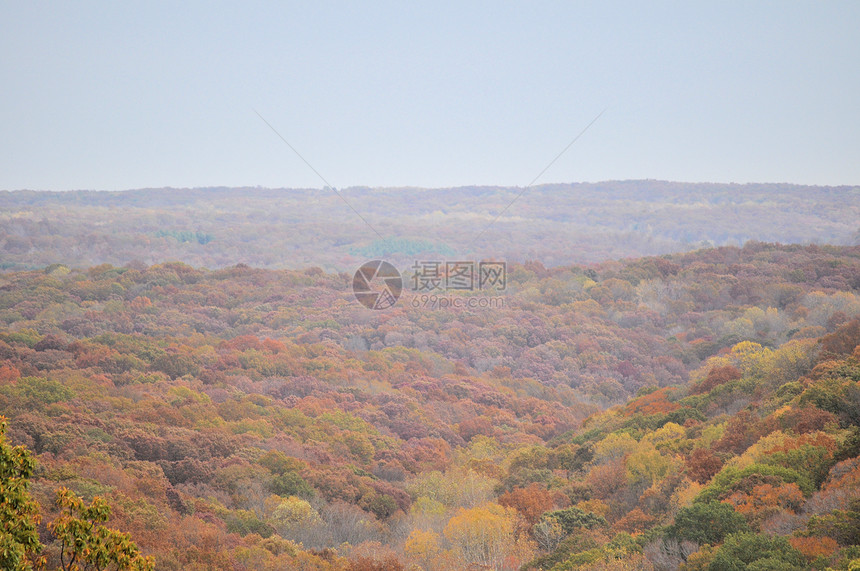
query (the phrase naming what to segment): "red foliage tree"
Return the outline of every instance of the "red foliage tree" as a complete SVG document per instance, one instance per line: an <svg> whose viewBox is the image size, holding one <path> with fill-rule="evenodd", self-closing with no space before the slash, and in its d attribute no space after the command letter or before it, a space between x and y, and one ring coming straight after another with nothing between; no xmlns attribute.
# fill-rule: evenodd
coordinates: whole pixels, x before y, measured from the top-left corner
<svg viewBox="0 0 860 571"><path fill-rule="evenodd" d="M742 375L741 371L732 365L727 365L720 367L713 367L708 373L705 379L695 386L692 392L695 394L700 394L708 392L718 386L733 380L740 379Z"/></svg>
<svg viewBox="0 0 860 571"><path fill-rule="evenodd" d="M520 513L529 527L533 525L539 520L541 515L553 508L553 494L544 487L536 483L531 483L526 488L516 487L510 491L503 494L498 498L498 503L507 507L512 507Z"/></svg>
<svg viewBox="0 0 860 571"><path fill-rule="evenodd" d="M851 355L854 350L860 343L860 318L856 318L840 326L832 333L821 338L821 358L825 359L843 355Z"/></svg>
<svg viewBox="0 0 860 571"><path fill-rule="evenodd" d="M707 482L722 468L723 462L718 456L711 451L703 448L697 448L686 458L686 473L691 480L703 484Z"/></svg>

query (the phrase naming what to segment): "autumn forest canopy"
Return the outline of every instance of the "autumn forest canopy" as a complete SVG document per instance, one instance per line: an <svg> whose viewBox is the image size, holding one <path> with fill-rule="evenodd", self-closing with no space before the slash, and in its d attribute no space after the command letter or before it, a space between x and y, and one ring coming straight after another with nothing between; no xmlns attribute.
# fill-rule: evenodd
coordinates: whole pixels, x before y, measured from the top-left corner
<svg viewBox="0 0 860 571"><path fill-rule="evenodd" d="M492 570L860 570L860 189L778 185L687 185L650 181L538 186L473 244L482 229L521 189L347 189L344 194L387 238L379 239L329 191L218 189L49 193L0 191L0 452L0 568L88 569L397 571ZM386 258L403 267L413 260L458 258L507 260L504 305L491 308L430 308L401 303L382 311L367 310L352 295L353 271L367 259Z"/></svg>

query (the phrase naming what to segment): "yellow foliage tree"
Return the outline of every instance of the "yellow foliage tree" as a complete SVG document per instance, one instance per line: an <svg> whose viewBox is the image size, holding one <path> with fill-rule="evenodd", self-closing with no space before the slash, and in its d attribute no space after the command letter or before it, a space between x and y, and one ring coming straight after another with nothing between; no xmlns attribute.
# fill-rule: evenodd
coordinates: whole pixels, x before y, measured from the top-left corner
<svg viewBox="0 0 860 571"><path fill-rule="evenodd" d="M746 376L751 375L762 374L770 367L770 363L773 357L773 351L757 343L749 341L743 341L733 346L730 355L731 358Z"/></svg>
<svg viewBox="0 0 860 571"><path fill-rule="evenodd" d="M320 518L316 511L307 501L295 496L289 496L281 501L273 510L271 516L271 520L277 525L290 527L300 525L311 525L321 522Z"/></svg>
<svg viewBox="0 0 860 571"><path fill-rule="evenodd" d="M444 530L444 535L452 545L457 556L467 565L481 565L493 569L501 569L509 558L517 553L518 549L515 533L517 521L516 510L493 503L487 503L477 507L468 509L461 508L449 521Z"/></svg>
<svg viewBox="0 0 860 571"><path fill-rule="evenodd" d="M634 451L639 447L639 443L627 433L611 433L598 443L594 445L594 460L596 464L603 463L616 459L623 458Z"/></svg>
<svg viewBox="0 0 860 571"><path fill-rule="evenodd" d="M671 459L663 455L651 444L646 442L640 445L639 449L628 456L626 464L626 472L628 481L632 483L644 483L650 485L663 479L669 474L673 467L673 463Z"/></svg>
<svg viewBox="0 0 860 571"><path fill-rule="evenodd" d="M667 448L673 450L677 448L680 441L686 437L686 430L678 424L670 421L660 428L645 435L642 440L650 443L659 448Z"/></svg>
<svg viewBox="0 0 860 571"><path fill-rule="evenodd" d="M404 547L405 554L411 559L417 562L426 569L430 568L431 561L438 555L441 549L438 534L432 531L427 531L416 529L411 532L406 541Z"/></svg>

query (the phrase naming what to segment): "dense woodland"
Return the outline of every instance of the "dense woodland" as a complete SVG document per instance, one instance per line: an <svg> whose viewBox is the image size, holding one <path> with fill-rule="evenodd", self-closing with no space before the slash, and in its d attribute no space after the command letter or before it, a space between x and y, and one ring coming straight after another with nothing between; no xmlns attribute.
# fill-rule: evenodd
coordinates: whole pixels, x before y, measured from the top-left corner
<svg viewBox="0 0 860 571"><path fill-rule="evenodd" d="M548 267L687 251L703 247L742 245L748 241L860 245L860 187L808 187L785 184L693 184L650 180L541 185L530 188L470 187L443 189L341 189L343 201L333 191L248 188L156 189L115 192L75 191L66 192L0 191L0 269L36 269L59 261L72 267L89 267L106 263L122 266L133 260L149 265L175 259L195 267L222 268L241 263L272 269L302 269L316 265L329 272L352 271L365 260L384 257L400 266L411 263L416 256L517 261L539 260ZM370 230L349 206L373 225Z"/></svg>
<svg viewBox="0 0 860 571"><path fill-rule="evenodd" d="M537 262L509 264L505 308L432 310L401 303L386 311L365 310L351 295L351 275L320 270L268 270L239 265L210 271L179 263L72 268L62 265L0 274L0 413L9 420L0 453L0 519L32 522L32 528L2 532L2 549L55 570L68 562L67 534L89 516L91 530L121 530L108 537L124 550L126 568L146 568L146 555L157 569L455 570L460 569L854 569L860 561L860 247L748 245L580 266L547 267Z"/></svg>

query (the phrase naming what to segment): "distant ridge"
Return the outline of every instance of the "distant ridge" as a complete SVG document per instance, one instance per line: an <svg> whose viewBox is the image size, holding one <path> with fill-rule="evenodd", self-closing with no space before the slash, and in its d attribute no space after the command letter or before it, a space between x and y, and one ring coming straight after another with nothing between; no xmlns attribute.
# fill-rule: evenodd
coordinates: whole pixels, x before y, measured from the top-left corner
<svg viewBox="0 0 860 571"><path fill-rule="evenodd" d="M429 255L518 260L538 259L548 266L670 253L724 245L741 245L750 240L783 243L852 245L860 240L860 186L827 187L774 183L728 184L633 180L586 183L545 184L531 188L482 235L481 231L524 189L520 187L471 186L441 189L348 187L339 191L391 243L380 249L379 238L330 190L208 187L188 189L161 188L120 191L0 191L0 267L7 269L35 268L59 262L80 267L103 263L122 265L135 260L150 263L174 260L214 268L243 263L270 268L297 268L315 265L334 272L354 269L367 251L383 251L396 262L408 263L417 242L439 245ZM174 237L201 234L208 240L181 240ZM409 244L402 252L396 244Z"/></svg>

